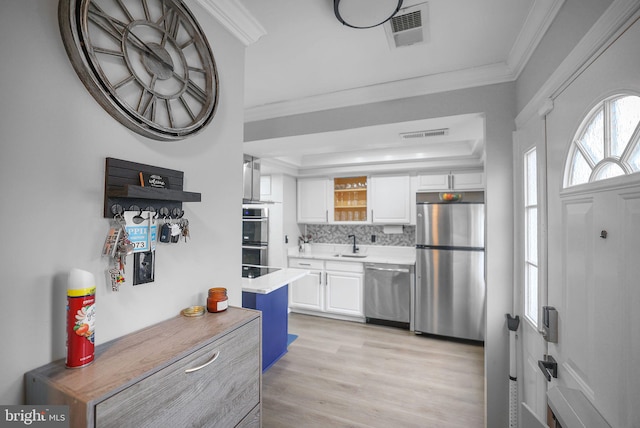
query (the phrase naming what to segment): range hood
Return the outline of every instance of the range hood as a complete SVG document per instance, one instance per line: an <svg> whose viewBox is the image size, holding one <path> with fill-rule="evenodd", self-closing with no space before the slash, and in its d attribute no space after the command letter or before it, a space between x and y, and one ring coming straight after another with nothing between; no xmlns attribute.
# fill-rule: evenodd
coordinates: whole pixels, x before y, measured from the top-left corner
<svg viewBox="0 0 640 428"><path fill-rule="evenodd" d="M260 159L245 154L243 162L243 204L251 204L264 203L260 201Z"/></svg>

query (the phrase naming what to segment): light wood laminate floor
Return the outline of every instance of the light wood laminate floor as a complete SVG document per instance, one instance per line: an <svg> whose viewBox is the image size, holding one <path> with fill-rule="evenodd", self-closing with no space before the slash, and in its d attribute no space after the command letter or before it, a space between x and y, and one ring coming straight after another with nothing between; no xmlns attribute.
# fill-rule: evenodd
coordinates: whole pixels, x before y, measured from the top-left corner
<svg viewBox="0 0 640 428"><path fill-rule="evenodd" d="M481 345L456 342L418 335L397 328L335 320L298 314L289 314L289 333L300 336L289 347L288 353L263 375L263 428L310 427L406 427L471 428L484 426L484 350Z"/></svg>

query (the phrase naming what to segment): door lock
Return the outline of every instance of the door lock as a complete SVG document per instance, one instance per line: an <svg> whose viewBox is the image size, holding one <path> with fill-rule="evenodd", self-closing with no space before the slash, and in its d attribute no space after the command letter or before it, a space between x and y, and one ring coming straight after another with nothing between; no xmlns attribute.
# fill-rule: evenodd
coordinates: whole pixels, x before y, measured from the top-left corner
<svg viewBox="0 0 640 428"><path fill-rule="evenodd" d="M544 338L547 342L554 343L558 343L558 314L557 310L553 307L549 306L543 306L542 309L542 328L541 332Z"/></svg>

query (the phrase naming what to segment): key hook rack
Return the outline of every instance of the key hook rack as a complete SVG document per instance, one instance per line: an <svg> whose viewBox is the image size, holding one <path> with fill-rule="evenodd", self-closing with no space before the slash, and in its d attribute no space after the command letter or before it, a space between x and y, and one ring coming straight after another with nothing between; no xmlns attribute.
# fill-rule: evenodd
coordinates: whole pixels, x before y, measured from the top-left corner
<svg viewBox="0 0 640 428"><path fill-rule="evenodd" d="M158 210L152 206L147 206L143 209L136 205L132 205L126 210L121 204L115 204L110 207L111 213L114 218L123 216L125 211L136 212L141 216L144 211L153 213L152 219L181 219L185 213L182 209L175 207L170 210L165 205Z"/></svg>
<svg viewBox="0 0 640 428"><path fill-rule="evenodd" d="M145 211L154 211L158 217L178 219L185 215L182 206L182 202L201 202L201 193L183 191L184 172L180 171L143 164L112 158L106 158L104 204L104 218L112 218L117 215L121 215L126 211L139 211L143 206ZM165 188L144 186L143 176L154 176L163 177Z"/></svg>

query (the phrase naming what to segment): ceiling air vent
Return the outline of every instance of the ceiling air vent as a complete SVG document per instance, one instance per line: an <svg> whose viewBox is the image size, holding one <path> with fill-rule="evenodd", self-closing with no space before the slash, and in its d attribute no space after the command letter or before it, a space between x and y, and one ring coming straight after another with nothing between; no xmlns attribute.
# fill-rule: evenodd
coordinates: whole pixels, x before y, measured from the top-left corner
<svg viewBox="0 0 640 428"><path fill-rule="evenodd" d="M449 134L449 128L438 129L421 131L402 133L399 134L402 139L411 139L424 138L440 136L444 136Z"/></svg>
<svg viewBox="0 0 640 428"><path fill-rule="evenodd" d="M416 5L400 9L397 14L384 24L386 34L389 45L392 49L405 46L422 43L429 41L428 22L428 3L424 2Z"/></svg>

